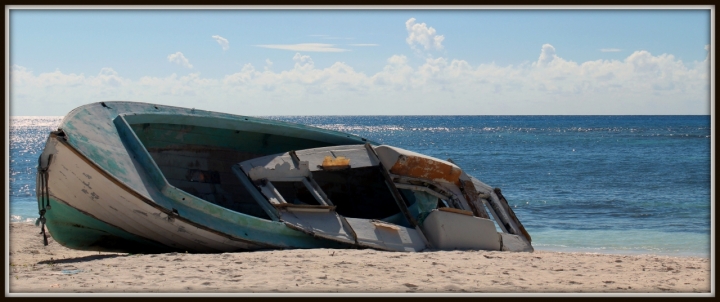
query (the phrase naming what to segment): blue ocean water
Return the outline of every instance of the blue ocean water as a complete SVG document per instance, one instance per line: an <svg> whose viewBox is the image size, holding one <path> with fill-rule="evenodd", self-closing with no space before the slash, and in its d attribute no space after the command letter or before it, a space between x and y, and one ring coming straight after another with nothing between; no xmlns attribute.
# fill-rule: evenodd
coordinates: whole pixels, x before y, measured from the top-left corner
<svg viewBox="0 0 720 302"><path fill-rule="evenodd" d="M711 129L709 116L296 116L270 117L271 118L356 134L374 141L407 149L443 159L451 159L471 175L492 186L499 187L532 237L534 247L539 250L596 252L607 253L642 253L710 257L711 205L710 151ZM10 133L10 207L11 221L32 221L38 216L34 190L37 159L49 132L57 127L61 117L12 117Z"/></svg>

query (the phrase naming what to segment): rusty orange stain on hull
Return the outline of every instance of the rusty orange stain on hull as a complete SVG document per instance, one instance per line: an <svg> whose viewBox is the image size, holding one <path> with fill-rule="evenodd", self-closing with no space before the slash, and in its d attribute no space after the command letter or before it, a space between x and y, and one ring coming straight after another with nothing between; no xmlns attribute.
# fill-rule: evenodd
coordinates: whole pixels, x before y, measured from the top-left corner
<svg viewBox="0 0 720 302"><path fill-rule="evenodd" d="M342 156L335 158L334 158L330 156L325 156L324 161L323 161L321 166L318 166L325 170L329 171L334 170L339 170L346 169L350 168L350 159L346 158Z"/></svg>
<svg viewBox="0 0 720 302"><path fill-rule="evenodd" d="M346 158L347 157L340 156L336 158L334 158L330 156L325 156L324 161L323 159L322 166L324 167L345 166L349 166L350 164L350 159Z"/></svg>
<svg viewBox="0 0 720 302"><path fill-rule="evenodd" d="M421 157L401 155L389 171L393 174L432 180L441 179L456 185L459 185L459 178L462 172L459 168L453 166L436 160Z"/></svg>

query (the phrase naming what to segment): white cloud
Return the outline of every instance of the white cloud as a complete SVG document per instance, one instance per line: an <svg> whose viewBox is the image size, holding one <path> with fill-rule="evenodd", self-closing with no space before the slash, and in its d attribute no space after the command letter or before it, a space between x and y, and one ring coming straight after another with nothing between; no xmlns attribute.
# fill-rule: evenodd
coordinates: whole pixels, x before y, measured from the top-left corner
<svg viewBox="0 0 720 302"><path fill-rule="evenodd" d="M312 52L342 52L349 51L348 49L336 48L333 44L313 43L302 43L298 44L282 44L260 45L255 45L253 46L274 49L278 49L295 51Z"/></svg>
<svg viewBox="0 0 720 302"><path fill-rule="evenodd" d="M599 50L602 52L619 52L623 50L616 48L615 48L604 48Z"/></svg>
<svg viewBox="0 0 720 302"><path fill-rule="evenodd" d="M177 53L168 55L168 61L189 68L193 68L192 64L190 64L188 59L180 52L175 52Z"/></svg>
<svg viewBox="0 0 720 302"><path fill-rule="evenodd" d="M387 87L396 91L406 90L411 87L412 77L415 72L413 68L408 65L408 57L401 55L394 55L387 60L388 64L379 72L371 77L372 82L380 88Z"/></svg>
<svg viewBox="0 0 720 302"><path fill-rule="evenodd" d="M444 40L444 35L437 35L435 28L429 27L424 23L415 23L416 19L415 18L411 18L405 22L408 33L408 38L407 36L406 41L410 46L411 48L416 49L416 44L420 45L426 50L434 49L439 50L443 49L442 41Z"/></svg>
<svg viewBox="0 0 720 302"><path fill-rule="evenodd" d="M217 41L217 42L222 48L225 51L229 49L229 41L226 39L218 35L214 35L211 37Z"/></svg>
<svg viewBox="0 0 720 302"><path fill-rule="evenodd" d="M709 114L709 66L707 61L686 64L669 54L654 55L646 51L635 51L623 60L602 60L575 62L563 59L560 51L548 43L541 47L536 61L528 64L500 66L493 63L473 65L463 60L444 58L427 58L419 65L414 64L404 55L391 55L381 70L370 74L359 72L346 63L337 62L325 67L316 65L311 56L299 53L285 58L295 65L284 70L272 71L273 62L266 59L264 68L257 68L247 63L237 72L218 78L205 78L196 73L163 77L143 77L138 80L124 78L109 67L92 76L55 71L37 74L21 66L11 66L11 115L21 115L16 111L25 108L44 111L48 102L68 104L65 112L34 112L28 115L52 115L63 114L81 104L110 99L131 100L200 108L197 100L213 100L202 104L202 109L250 115L387 114Z"/></svg>
<svg viewBox="0 0 720 302"><path fill-rule="evenodd" d="M73 73L69 74L65 74L58 70L47 73L43 73L37 76L33 76L33 72L22 66L14 65L11 70L11 82L13 86L20 85L20 86L41 87L66 86L71 87L79 84L83 82L86 77L82 74L78 75Z"/></svg>
<svg viewBox="0 0 720 302"><path fill-rule="evenodd" d="M544 44L541 49L541 54L537 62L536 62L538 66L544 66L551 62L552 61L557 57L556 54L555 49L552 45L548 44Z"/></svg>
<svg viewBox="0 0 720 302"><path fill-rule="evenodd" d="M92 85L97 86L104 86L119 87L123 85L123 83L127 81L119 76L118 73L111 68L102 68L99 74L95 78L91 80Z"/></svg>
<svg viewBox="0 0 720 302"><path fill-rule="evenodd" d="M394 55L388 59L387 62L393 65L403 65L407 64L408 60L406 56L402 55Z"/></svg>
<svg viewBox="0 0 720 302"><path fill-rule="evenodd" d="M97 87L103 86L106 87L120 87L130 82L118 76L117 72L110 68L102 68L98 75L94 76L86 76L83 74L65 74L58 70L47 73L42 73L36 77L31 71L22 66L14 65L11 70L11 81L14 86L41 88L59 88L76 87L86 85Z"/></svg>

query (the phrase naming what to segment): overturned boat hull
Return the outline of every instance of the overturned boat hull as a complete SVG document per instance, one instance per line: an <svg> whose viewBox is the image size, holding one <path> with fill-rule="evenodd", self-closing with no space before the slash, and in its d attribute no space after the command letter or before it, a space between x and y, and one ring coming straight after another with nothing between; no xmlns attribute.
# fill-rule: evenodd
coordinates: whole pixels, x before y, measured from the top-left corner
<svg viewBox="0 0 720 302"><path fill-rule="evenodd" d="M73 249L141 253L176 251L201 252L225 252L285 248L372 248L397 251L420 251L426 249L474 249L531 251L530 238L498 191L467 175L453 164L390 146L379 146L363 138L343 133L283 122L191 109L132 102L106 102L85 105L72 111L64 118L58 131L51 133L39 159L37 189L41 221L60 244ZM286 170L270 164L273 160L287 161ZM281 187L282 195L272 183Z"/></svg>

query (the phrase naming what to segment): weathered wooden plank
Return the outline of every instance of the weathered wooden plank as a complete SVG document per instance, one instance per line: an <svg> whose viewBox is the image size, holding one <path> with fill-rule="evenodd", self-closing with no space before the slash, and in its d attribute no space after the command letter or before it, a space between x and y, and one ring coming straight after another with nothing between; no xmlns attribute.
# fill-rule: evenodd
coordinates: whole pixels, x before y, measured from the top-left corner
<svg viewBox="0 0 720 302"><path fill-rule="evenodd" d="M517 226L522 235L524 235L525 239L529 242L533 241L532 240L529 234L516 216L514 212L510 206L509 206L507 201L502 194L500 188L495 188L494 191L498 196L500 201L501 201L504 208L505 208L509 215L512 220Z"/></svg>
<svg viewBox="0 0 720 302"><path fill-rule="evenodd" d="M497 195L493 192L490 197L489 204L494 211L499 214L500 223L504 226L508 233L518 235L516 234L520 234L519 228L516 226L510 217L507 210L502 204Z"/></svg>
<svg viewBox="0 0 720 302"><path fill-rule="evenodd" d="M495 222L503 233L508 233L508 231L504 224L501 221L499 216L490 205L488 201L485 198L481 199L482 203L485 205L489 212L492 216ZM489 193L488 196L489 198Z"/></svg>
<svg viewBox="0 0 720 302"><path fill-rule="evenodd" d="M482 206L478 204L478 193L471 181L461 179L463 176L467 177L467 175L462 171L461 177L458 181L460 189L464 197L471 209L474 215L483 218L487 219L490 218Z"/></svg>
<svg viewBox="0 0 720 302"><path fill-rule="evenodd" d="M416 229L410 228L375 220L352 218L344 218L355 233L357 238L357 242L360 246L392 251L415 252L424 250L427 246L426 240L422 234Z"/></svg>
<svg viewBox="0 0 720 302"><path fill-rule="evenodd" d="M308 180L310 178L303 178L302 181L305 186L308 190L319 203L323 205L332 205L332 204L326 196L321 195L320 191L317 190L313 184Z"/></svg>
<svg viewBox="0 0 720 302"><path fill-rule="evenodd" d="M468 216L473 216L473 213L470 211L463 210L459 209L443 207L444 208L438 208L439 211L448 212L465 215Z"/></svg>
<svg viewBox="0 0 720 302"><path fill-rule="evenodd" d="M288 206L290 207L280 209L281 219L289 226L295 228L311 235L353 245L356 244L356 239L353 234L352 228L346 226L341 216L331 209L318 207L304 207Z"/></svg>
<svg viewBox="0 0 720 302"><path fill-rule="evenodd" d="M283 204L287 203L283 197L278 191L272 184L269 180L264 184L259 186L260 190L261 193L273 204Z"/></svg>
<svg viewBox="0 0 720 302"><path fill-rule="evenodd" d="M233 172L244 188L250 195L255 202L264 210L271 219L275 221L279 221L279 213L257 189L256 187L250 180L242 170L239 165L235 165L231 168Z"/></svg>
<svg viewBox="0 0 720 302"><path fill-rule="evenodd" d="M312 173L308 173L307 177L303 179L303 182L307 188L320 203L320 204L332 206L335 204L331 201L325 193L320 187L314 179ZM300 160L295 150L289 152L289 155L296 169L300 169L309 168L309 162Z"/></svg>

